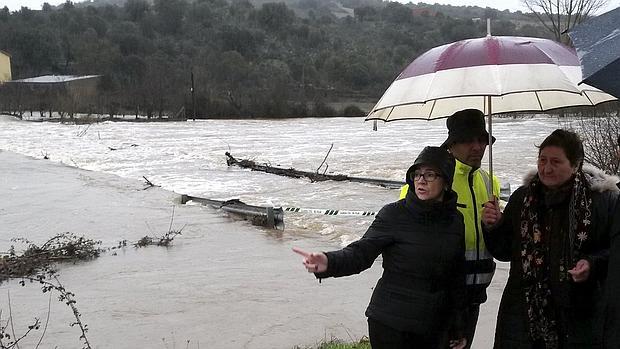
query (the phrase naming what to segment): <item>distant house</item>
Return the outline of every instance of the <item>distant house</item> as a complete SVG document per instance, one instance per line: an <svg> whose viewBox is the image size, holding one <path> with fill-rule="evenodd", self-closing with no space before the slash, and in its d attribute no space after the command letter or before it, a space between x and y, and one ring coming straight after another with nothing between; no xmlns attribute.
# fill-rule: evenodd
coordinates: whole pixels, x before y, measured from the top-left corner
<svg viewBox="0 0 620 349"><path fill-rule="evenodd" d="M26 111L49 112L50 117L54 111L62 115L68 115L72 117L76 112L88 112L92 107L96 99L100 75L75 76L71 75L46 75L37 77L7 81L0 92L0 100L4 102L2 106L4 110L10 111L20 115Z"/></svg>
<svg viewBox="0 0 620 349"><path fill-rule="evenodd" d="M0 50L0 84L4 83L3 82L11 80L11 55L4 51Z"/></svg>

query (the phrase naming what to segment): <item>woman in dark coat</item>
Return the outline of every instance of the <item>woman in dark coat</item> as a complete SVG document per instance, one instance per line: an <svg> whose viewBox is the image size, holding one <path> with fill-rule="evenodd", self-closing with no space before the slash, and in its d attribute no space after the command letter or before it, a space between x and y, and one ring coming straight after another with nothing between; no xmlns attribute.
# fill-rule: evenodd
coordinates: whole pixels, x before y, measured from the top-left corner
<svg viewBox="0 0 620 349"><path fill-rule="evenodd" d="M605 305L605 317L604 334L603 336L605 349L616 349L620 348L620 202L616 208L614 227L611 232L610 239L610 248L609 271L608 278L606 282L605 293L606 300ZM618 146L615 154L620 161L620 137L619 135L617 140ZM620 181L616 184L620 189Z"/></svg>
<svg viewBox="0 0 620 349"><path fill-rule="evenodd" d="M618 194L615 180L596 169L582 169L584 154L581 140L574 132L558 129L548 136L539 147L538 170L526 177L524 184L513 193L503 214L499 212L495 203L487 203L483 211L484 237L490 252L498 260L511 262L509 277L502 298L498 315L495 338L495 348L510 349L600 348L601 344L602 286L607 271L609 236Z"/></svg>
<svg viewBox="0 0 620 349"><path fill-rule="evenodd" d="M466 342L462 330L461 313L464 307L465 287L464 255L464 226L462 217L456 208L456 194L450 189L455 167L454 159L445 149L437 147L426 147L408 170L406 178L410 188L405 199L384 206L362 238L341 250L324 253L311 253L295 248L293 250L304 257L303 263L307 270L314 273L317 278L338 277L356 274L371 267L375 259L382 253L384 271L375 288L366 312L368 319L370 341L373 349L424 348L463 348Z"/></svg>

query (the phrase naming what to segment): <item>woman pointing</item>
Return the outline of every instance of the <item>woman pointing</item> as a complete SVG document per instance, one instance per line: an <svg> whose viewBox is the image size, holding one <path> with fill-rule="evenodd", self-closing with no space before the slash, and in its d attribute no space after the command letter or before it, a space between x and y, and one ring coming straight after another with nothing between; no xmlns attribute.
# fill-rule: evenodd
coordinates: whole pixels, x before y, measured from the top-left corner
<svg viewBox="0 0 620 349"><path fill-rule="evenodd" d="M383 275L378 281L367 309L370 342L373 349L424 348L464 348L466 343L461 320L465 297L464 244L464 229L463 218L456 208L456 194L450 189L455 167L454 159L445 149L437 147L425 147L408 171L406 178L409 188L406 198L383 207L361 239L338 251L326 252L307 252L297 248L292 249L303 257L303 263L308 272L314 273L317 278L338 277L357 274L371 267L375 259L381 254L383 258Z"/></svg>

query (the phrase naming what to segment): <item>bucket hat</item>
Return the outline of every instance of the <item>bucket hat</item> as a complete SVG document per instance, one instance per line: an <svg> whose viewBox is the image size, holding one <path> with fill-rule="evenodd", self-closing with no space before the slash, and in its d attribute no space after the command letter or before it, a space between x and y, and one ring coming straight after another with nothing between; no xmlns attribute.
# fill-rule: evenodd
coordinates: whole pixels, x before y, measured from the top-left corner
<svg viewBox="0 0 620 349"><path fill-rule="evenodd" d="M423 165L431 166L437 168L445 182L451 187L455 169L455 159L445 148L441 147L428 146L423 149L415 160L412 166L407 170L406 181L410 186L414 186L412 175L416 169Z"/></svg>
<svg viewBox="0 0 620 349"><path fill-rule="evenodd" d="M447 148L456 143L467 142L476 139L484 139L486 144L488 144L488 137L489 135L485 127L484 115L480 110L474 109L467 109L456 112L447 118L446 124L448 131L448 137L441 146ZM493 136L492 140L494 144L496 139Z"/></svg>

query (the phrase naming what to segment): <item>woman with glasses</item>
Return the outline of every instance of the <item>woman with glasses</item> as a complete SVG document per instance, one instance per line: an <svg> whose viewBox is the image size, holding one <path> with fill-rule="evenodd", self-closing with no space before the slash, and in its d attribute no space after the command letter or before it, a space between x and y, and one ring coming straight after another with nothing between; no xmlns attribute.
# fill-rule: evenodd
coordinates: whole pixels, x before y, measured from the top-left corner
<svg viewBox="0 0 620 349"><path fill-rule="evenodd" d="M525 177L524 184L512 194L504 212L500 212L495 202L486 203L483 211L484 239L491 254L500 261L510 261L510 274L503 293L498 315L495 337L495 348L551 349L584 348L601 348L601 328L602 286L607 274L609 237L619 233L612 225L618 195L617 180L592 167L583 167L584 153L582 142L576 133L558 128L546 138L539 147L537 167Z"/></svg>
<svg viewBox="0 0 620 349"><path fill-rule="evenodd" d="M406 177L409 188L406 198L384 206L361 239L338 251L310 253L297 248L292 249L303 256L303 263L308 272L314 273L317 278L340 277L359 273L371 267L375 259L382 253L384 271L375 288L366 312L368 319L370 343L373 349L424 348L464 348L466 343L463 332L462 315L465 304L464 235L463 217L456 209L456 194L451 188L456 160L444 149L439 147L425 147L408 171Z"/></svg>

